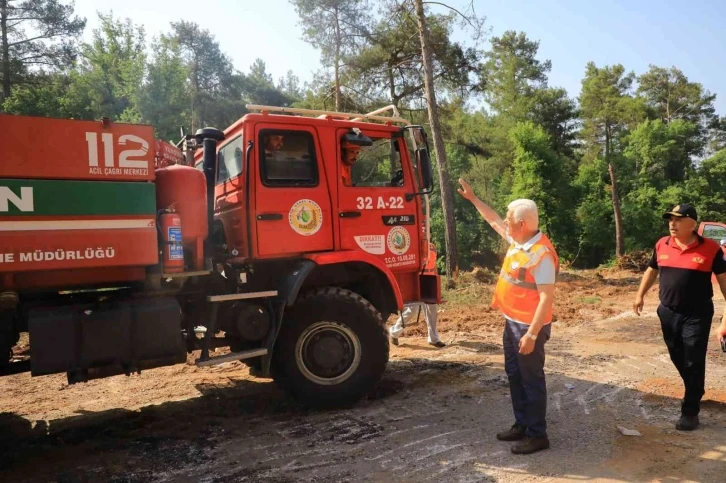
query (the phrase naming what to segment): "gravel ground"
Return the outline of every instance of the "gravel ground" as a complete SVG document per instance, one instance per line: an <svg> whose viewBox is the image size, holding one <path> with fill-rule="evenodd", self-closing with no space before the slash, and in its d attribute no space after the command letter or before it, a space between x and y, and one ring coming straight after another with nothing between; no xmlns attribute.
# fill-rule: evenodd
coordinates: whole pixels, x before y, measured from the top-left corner
<svg viewBox="0 0 726 483"><path fill-rule="evenodd" d="M699 430L689 434L674 430L682 386L661 339L655 309L657 296L651 296L644 315L636 318L626 310L633 294L621 294L610 304L611 317L598 318L583 310L573 315L579 323L555 323L547 350L549 450L523 457L509 452L510 443L497 442L493 434L512 425L512 415L501 350L501 330L488 325L457 332L452 324L442 332L448 347L441 350L430 348L422 337L403 337L399 347L392 347L391 362L383 380L369 398L352 409L329 412L307 412L290 401L270 381L250 379L243 365L232 363L206 370L187 365L156 369L128 378L122 376L66 387L63 376L33 378L25 373L0 379L0 402L5 412L0 415L0 482L302 482L359 481L383 482L666 481L726 482L726 358L712 336L709 346L707 389ZM618 427L639 431L640 436L623 436ZM723 301L717 299L717 314L723 309Z"/></svg>

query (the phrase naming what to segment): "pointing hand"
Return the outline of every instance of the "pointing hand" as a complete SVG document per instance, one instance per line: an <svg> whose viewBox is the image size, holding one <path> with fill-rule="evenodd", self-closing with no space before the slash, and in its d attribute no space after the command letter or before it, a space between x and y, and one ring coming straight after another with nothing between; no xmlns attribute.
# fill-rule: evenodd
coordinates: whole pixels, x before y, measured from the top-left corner
<svg viewBox="0 0 726 483"><path fill-rule="evenodd" d="M460 195L466 199L471 201L475 196L471 188L468 183L461 178L458 179L459 183L461 184L462 188L458 189L457 190Z"/></svg>

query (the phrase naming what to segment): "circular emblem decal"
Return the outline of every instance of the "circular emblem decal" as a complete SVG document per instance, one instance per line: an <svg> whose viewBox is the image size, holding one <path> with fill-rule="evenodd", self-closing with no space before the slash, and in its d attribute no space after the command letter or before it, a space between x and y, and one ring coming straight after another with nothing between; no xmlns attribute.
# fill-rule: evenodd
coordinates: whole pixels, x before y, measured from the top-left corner
<svg viewBox="0 0 726 483"><path fill-rule="evenodd" d="M312 200L307 199L303 199L296 202L290 209L288 219L290 225L294 231L301 235L306 236L313 235L318 232L322 224L323 217L321 208L317 203Z"/></svg>
<svg viewBox="0 0 726 483"><path fill-rule="evenodd" d="M391 252L397 255L403 255L410 249L410 236L407 230L399 225L390 229L387 239L387 245Z"/></svg>

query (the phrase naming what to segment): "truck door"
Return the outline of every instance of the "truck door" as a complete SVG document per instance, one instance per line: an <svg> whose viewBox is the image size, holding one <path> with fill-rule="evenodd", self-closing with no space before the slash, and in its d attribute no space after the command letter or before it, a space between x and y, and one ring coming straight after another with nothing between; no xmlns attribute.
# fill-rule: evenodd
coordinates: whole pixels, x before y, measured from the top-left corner
<svg viewBox="0 0 726 483"><path fill-rule="evenodd" d="M243 172L243 136L241 132L231 137L230 141L224 140L220 145L218 152L217 175L215 195L215 205L217 213L222 220L229 252L234 253L235 250L242 253L246 244L245 239L246 233L244 229L246 208L245 203L245 186ZM217 234L209 234L213 236L220 236Z"/></svg>
<svg viewBox="0 0 726 483"><path fill-rule="evenodd" d="M330 195L323 166L323 162L316 131L310 127L267 124L258 124L255 129L257 168L255 191L255 206L251 207L256 229L256 249L259 256L282 256L308 252L333 250L333 226Z"/></svg>
<svg viewBox="0 0 726 483"><path fill-rule="evenodd" d="M362 132L372 140L371 146L362 146L348 176L342 162L343 150L342 139L348 131L343 129L337 135L339 161L338 165L339 220L340 240L342 249L361 250L378 257L393 271L411 271L419 266L420 232L421 220L416 219L418 196L408 201L405 194L416 192L409 170L402 169L401 151L406 149L403 138L391 138L392 133L378 132Z"/></svg>
<svg viewBox="0 0 726 483"><path fill-rule="evenodd" d="M225 236L229 252L237 251L241 254L246 246L244 225L245 217L245 188L243 172L244 168L243 143L243 133L239 132L230 136L227 140L222 141L218 149L215 194L215 210L216 218L222 222L224 229L224 234L216 233L210 234L216 243L220 241L215 237ZM203 172L203 161L197 161L194 167Z"/></svg>

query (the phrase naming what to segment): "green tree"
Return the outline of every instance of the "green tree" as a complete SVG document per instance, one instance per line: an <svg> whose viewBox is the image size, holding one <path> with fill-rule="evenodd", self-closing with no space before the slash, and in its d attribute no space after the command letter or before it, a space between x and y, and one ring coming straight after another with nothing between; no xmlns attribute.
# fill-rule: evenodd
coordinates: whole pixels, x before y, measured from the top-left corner
<svg viewBox="0 0 726 483"><path fill-rule="evenodd" d="M655 115L666 124L679 119L690 122L696 125L706 125L714 118L715 110L713 103L717 96L705 90L701 84L689 81L682 71L675 67L668 69L651 65L647 72L638 77L638 85L637 93L645 97L649 106L655 111Z"/></svg>
<svg viewBox="0 0 726 483"><path fill-rule="evenodd" d="M424 100L424 73L421 69L422 54L420 40L410 34L419 28L413 4L389 0L381 5L381 18L372 25L370 34L365 45L346 59L347 71L345 83L367 100L387 99L399 109L423 104ZM431 46L433 78L439 90L445 88L464 96L475 86L471 78L478 70L479 54L474 47L465 47L451 39L455 15L432 15L427 18Z"/></svg>
<svg viewBox="0 0 726 483"><path fill-rule="evenodd" d="M614 216L610 183L607 163L601 156L585 160L580 164L574 185L582 195L576 211L576 223L579 231L578 246L578 253L573 261L577 266L592 267L611 257L615 247L615 240L612 236L614 228Z"/></svg>
<svg viewBox="0 0 726 483"><path fill-rule="evenodd" d="M230 125L245 113L242 97L243 76L233 68L231 60L220 48L218 43L207 29L202 29L195 23L182 20L171 24L172 30L171 38L179 44L187 72L187 81L191 97L191 117L190 121L192 133L202 126L213 126L223 129Z"/></svg>
<svg viewBox="0 0 726 483"><path fill-rule="evenodd" d="M27 82L35 67L42 66L49 70L66 67L74 60L76 49L75 42L85 27L86 20L73 15L74 10L72 5L65 5L57 0L25 0L20 2L12 0L0 0L0 45L2 84L2 100L8 99L11 95L13 87Z"/></svg>
<svg viewBox="0 0 726 483"><path fill-rule="evenodd" d="M433 56L427 17L422 0L415 0L416 15L418 23L418 32L421 46L424 75L424 82L428 111L429 122L433 139L433 145L437 162L442 211L445 222L446 270L449 286L457 279L459 266L454 207L453 187L449 173L445 146L443 140L433 75Z"/></svg>
<svg viewBox="0 0 726 483"><path fill-rule="evenodd" d="M515 120L524 120L530 112L532 107L534 92L547 86L547 74L551 69L551 60L541 62L536 57L539 47L539 42L528 39L524 32L506 31L502 36L492 38L491 43L491 50L485 53L485 62L482 69L482 85L488 104L498 113L508 116Z"/></svg>
<svg viewBox="0 0 726 483"><path fill-rule="evenodd" d="M572 159L575 153L579 113L575 100L570 99L565 89L548 87L534 91L531 109L528 118L543 128L549 137L552 149L557 153Z"/></svg>
<svg viewBox="0 0 726 483"><path fill-rule="evenodd" d="M266 70L266 64L262 59L257 58L250 68L249 74L243 75L241 84L242 96L246 103L279 106L290 106L295 99L287 95L274 85L271 75Z"/></svg>
<svg viewBox="0 0 726 483"><path fill-rule="evenodd" d="M491 247L498 245L498 240L491 236L489 226L484 227L484 221L476 210L472 210L469 202L458 195L454 200L454 209L457 239L457 246L460 250L459 261L460 268L467 269L476 263L493 267L495 263L492 263L496 256ZM438 249L439 255L446 259L445 220L441 206L441 198L439 192L434 192L431 196L431 203L432 217L431 224L432 238ZM459 177L471 169L471 157L466 146L448 145L447 150L447 158L452 177ZM435 173L436 183L439 175ZM442 268L446 269L445 262Z"/></svg>
<svg viewBox="0 0 726 483"><path fill-rule="evenodd" d="M556 245L563 258L574 255L573 249L576 245L576 234L570 222L574 217L575 198L572 188L572 174L560 156L551 149L551 141L543 128L529 121L518 123L509 133L515 148L516 156L512 167L513 175L512 198L527 198L535 201L539 209L540 225Z"/></svg>
<svg viewBox="0 0 726 483"><path fill-rule="evenodd" d="M173 38L162 35L151 45L154 56L147 66L147 78L140 95L139 104L139 110L144 121L149 123L155 127L156 135L161 139L172 141L178 141L181 137L181 128L191 119L192 97L187 81L188 73L182 56L181 47Z"/></svg>
<svg viewBox="0 0 726 483"><path fill-rule="evenodd" d="M701 162L697 169L697 174L689 179L686 183L686 187L683 191L683 195L677 202L691 202L699 208L699 216L703 219L717 220L722 222L726 221L726 192L723 188L726 184L726 148Z"/></svg>
<svg viewBox="0 0 726 483"><path fill-rule="evenodd" d="M708 141L706 152L712 155L726 148L726 116L715 117L709 126Z"/></svg>
<svg viewBox="0 0 726 483"><path fill-rule="evenodd" d="M277 90L281 92L290 98L295 100L299 100L303 98L304 94L299 78L292 70L288 70L285 77L281 77L278 81Z"/></svg>
<svg viewBox="0 0 726 483"><path fill-rule="evenodd" d="M41 70L33 76L34 82L18 86L13 89L10 97L6 99L2 106L3 111L10 114L62 118L75 118L77 113L69 112L66 105L66 99L71 83L70 77L65 73L46 73Z"/></svg>
<svg viewBox="0 0 726 483"><path fill-rule="evenodd" d="M618 181L615 165L621 150L622 137L630 123L637 119L638 104L632 97L631 90L635 76L632 72L626 73L622 65L607 66L599 68L592 62L588 62L580 96L580 104L584 125L583 136L592 156L602 155L605 160L610 181L610 191L615 224L615 252L617 257L623 256L625 247L624 230Z"/></svg>
<svg viewBox="0 0 726 483"><path fill-rule="evenodd" d="M625 157L630 163L629 169L633 175L629 180L640 185L649 185L660 191L672 184L684 181L692 170L692 157L699 148L693 144L692 140L698 129L696 125L682 119L676 119L667 124L659 119L653 121L648 119L636 127L627 137L627 146L624 150Z"/></svg>
<svg viewBox="0 0 726 483"><path fill-rule="evenodd" d="M332 67L334 76L335 110L340 112L343 108L341 93L341 73L344 58L355 50L368 35L368 25L370 21L370 5L368 0L290 0L298 15L303 29L303 39L321 51L321 60L324 66Z"/></svg>
<svg viewBox="0 0 726 483"><path fill-rule="evenodd" d="M536 59L540 42L531 40L522 32L507 31L501 37L494 37L491 41L492 49L485 54L486 61L483 66L481 85L488 103L495 112L507 120L509 128L517 122L530 120L542 126L550 137L553 150L568 157L573 155L577 114L576 103L570 99L564 89L548 87L548 75L552 66L550 59L542 61Z"/></svg>
<svg viewBox="0 0 726 483"><path fill-rule="evenodd" d="M67 95L67 109L87 119L95 119L106 116L112 119L127 122L138 122L141 118L138 108L140 90L145 74L146 59L144 28L134 25L128 18L124 21L114 19L112 14L106 15L99 13L100 27L94 30L91 43L84 43L81 48L81 59L77 68L71 74L72 83Z"/></svg>
<svg viewBox="0 0 726 483"><path fill-rule="evenodd" d="M653 112L653 116L666 124L679 120L689 123L696 127L689 140L690 150L694 155L702 155L707 147L710 130L719 125L719 119L715 112L714 102L717 95L709 93L700 83L691 82L680 69L674 67L667 69L651 65L647 72L638 77L639 86L637 92L644 97L648 106Z"/></svg>

